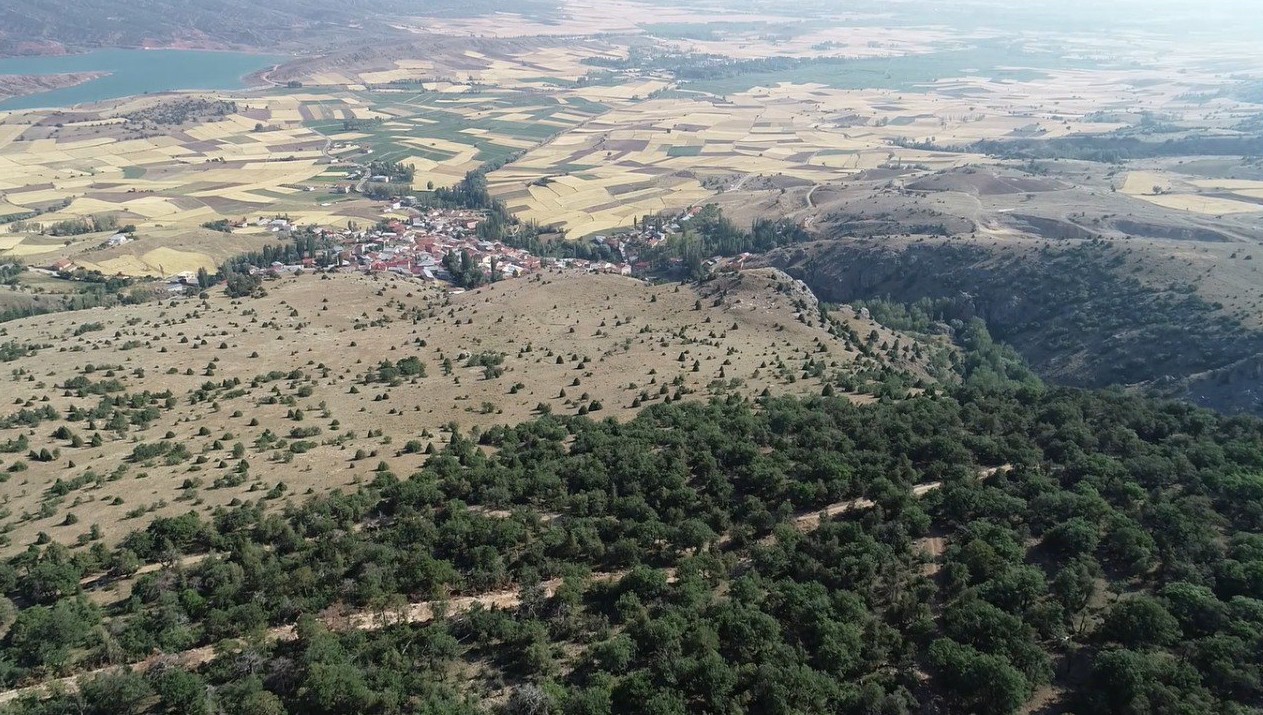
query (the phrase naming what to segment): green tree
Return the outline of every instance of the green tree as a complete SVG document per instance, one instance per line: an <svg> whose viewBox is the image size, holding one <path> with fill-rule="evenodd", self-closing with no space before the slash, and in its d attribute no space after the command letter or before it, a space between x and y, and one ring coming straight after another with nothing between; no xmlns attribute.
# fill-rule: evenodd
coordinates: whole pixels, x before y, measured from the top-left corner
<svg viewBox="0 0 1263 715"><path fill-rule="evenodd" d="M118 672L103 674L80 680L79 687L82 698L88 705L90 712L102 715L128 715L144 711L145 702L152 694L152 689L142 676L129 669Z"/></svg>
<svg viewBox="0 0 1263 715"><path fill-rule="evenodd" d="M929 661L939 676L937 682L960 712L972 712L981 715L1005 715L1015 712L1024 705L1030 694L1030 686L1025 677L1003 658L982 653L972 647L947 639L940 639L933 642L929 650Z"/></svg>
<svg viewBox="0 0 1263 715"><path fill-rule="evenodd" d="M174 715L207 715L211 710L205 681L195 674L176 668L165 671L153 679L153 686L159 697L162 707Z"/></svg>
<svg viewBox="0 0 1263 715"><path fill-rule="evenodd" d="M1152 646L1165 646L1175 643L1180 637L1180 625L1174 616L1156 599L1149 596L1141 595L1126 598L1113 605L1106 615L1098 631L1100 638L1121 644L1129 648Z"/></svg>

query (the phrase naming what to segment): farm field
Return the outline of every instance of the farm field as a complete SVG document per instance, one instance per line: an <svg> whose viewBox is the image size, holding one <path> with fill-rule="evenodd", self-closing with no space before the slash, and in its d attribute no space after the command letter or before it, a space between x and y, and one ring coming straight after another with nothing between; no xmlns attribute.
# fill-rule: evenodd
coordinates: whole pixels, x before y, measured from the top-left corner
<svg viewBox="0 0 1263 715"><path fill-rule="evenodd" d="M169 275L194 267L215 268L241 243L199 230L202 224L221 219L251 222L235 232L257 242L270 238L266 228L254 228L255 219L286 216L296 223L326 225L371 218L376 212L367 201L333 192L364 160L400 161L416 170L415 190L451 186L486 161L502 161L602 112L605 106L584 98L528 97L510 91L484 91L461 85L458 92L435 90L353 92L279 91L252 96L195 94L136 99L81 110L16 112L0 116L0 219L26 221L0 236L0 255L47 263L68 257L87 267L132 275ZM97 255L110 232L96 232L55 239L40 232L55 223L111 216L118 226L134 226L138 240L202 237L204 245L186 239L182 255L144 255L133 248L122 258ZM138 119L198 102L219 108L213 115L158 129Z"/></svg>
<svg viewBox="0 0 1263 715"><path fill-rule="evenodd" d="M231 103L233 111L184 124L135 128L125 117L200 95L145 97L66 112L16 112L0 118L0 220L25 218L42 226L107 214L145 234L166 236L216 220L287 216L297 223L329 225L380 218L383 208L345 192L359 166L369 161L401 162L414 170L413 193L453 186L474 169L490 164L489 190L521 219L553 227L571 239L627 228L640 216L688 208L729 192L761 199L776 192L834 188L875 172L906 182L939 171L1002 163L970 147L980 142L1110 135L1160 115L1173 122L1209 118L1226 126L1249 112L1225 90L1233 80L1204 72L1180 75L1165 61L1139 65L1135 50L1109 40L1061 53L1019 52L993 37L945 36L941 30L886 28L860 47L858 31L840 24L753 13L711 27L699 11L626 4L629 39L608 34L619 23L569 2L563 20L552 31L498 17L512 38L488 31L489 18L439 20L433 30L446 38L431 52L397 50L349 62L341 56L305 61L273 73L275 85L293 76L299 86L256 92L203 95L210 101ZM0 244L0 254L40 262L66 257L108 270L160 275L167 264L207 266L226 257L212 245L182 249L191 256L90 256L108 235L94 234L57 241L18 230ZM766 56L804 62L792 69L686 82L648 66L609 70L647 50L744 62ZM1150 197L1131 182L1123 193L1159 209L1214 215L1253 213L1260 204L1249 188L1221 191L1209 185ZM1109 60L1097 66L1083 59L1097 54Z"/></svg>
<svg viewBox="0 0 1263 715"><path fill-rule="evenodd" d="M411 58L383 60L372 69L319 69L304 78L304 85L336 86L342 88L362 88L366 86L414 86L436 91L459 92L471 85L481 88L546 90L575 85L594 68L585 62L591 58L616 59L627 56L626 48L598 40L585 40L575 44L502 47L475 45L463 50L429 55L424 59Z"/></svg>
<svg viewBox="0 0 1263 715"><path fill-rule="evenodd" d="M580 99L479 89L464 84L370 92L375 113L381 115L368 122L338 118L308 121L303 125L343 145L372 151L362 158L405 163L415 169L414 189L422 190L429 186L448 187L462 179L466 174L487 162L501 162L587 120L605 110L603 105Z"/></svg>
<svg viewBox="0 0 1263 715"><path fill-rule="evenodd" d="M304 96L248 100L214 95L136 99L97 109L68 112L40 111L9 114L0 125L0 188L8 216L26 218L27 228L10 226L5 253L34 261L91 253L111 234L91 233L49 242L38 230L62 222L109 215L121 226L135 226L137 239L171 237L174 232L193 236L206 221L307 210L308 221L329 217L331 212L315 211L315 201L303 201L306 187L327 170L326 139L299 125ZM223 113L156 133L139 121L123 120L198 100L223 109ZM163 263L213 266L227 257L222 249L192 247L191 255ZM114 266L125 273L158 274L156 259ZM372 112L338 101L340 114L372 118ZM84 263L101 263L90 254ZM315 97L327 107L333 100Z"/></svg>
<svg viewBox="0 0 1263 715"><path fill-rule="evenodd" d="M1263 180L1197 178L1174 170L1160 171L1138 170L1127 173L1120 190L1129 196L1166 208L1213 216L1237 214L1263 213Z"/></svg>
<svg viewBox="0 0 1263 715"><path fill-rule="evenodd" d="M489 175L492 193L523 218L557 226L572 238L631 226L636 217L700 203L721 191L781 189L844 183L849 177L880 170L909 179L935 171L997 162L977 152L936 149L967 146L976 142L1026 137L1051 138L1103 134L1127 127L1131 118L1148 109L1197 111L1195 105L1176 101L1183 85L1144 71L1101 73L1063 70L1018 83L975 77L942 79L921 91L841 90L820 84L782 83L723 97L693 91L616 108Z"/></svg>

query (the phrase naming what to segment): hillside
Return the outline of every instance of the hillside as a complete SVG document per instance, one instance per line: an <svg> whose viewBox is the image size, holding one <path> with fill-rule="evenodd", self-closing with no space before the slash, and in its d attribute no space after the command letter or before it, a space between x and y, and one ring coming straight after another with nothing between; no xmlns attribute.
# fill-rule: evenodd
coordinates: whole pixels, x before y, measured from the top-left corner
<svg viewBox="0 0 1263 715"><path fill-rule="evenodd" d="M555 416L483 433L477 442L457 435L412 476L381 470L353 493L319 498L277 516L247 506L159 521L128 536L118 551L97 547L73 555L58 544L32 550L0 569L8 598L24 606L0 643L5 683L29 687L2 695L13 715L50 712L396 713L540 713L1047 712L1099 714L1136 711L1249 713L1263 689L1258 644L1263 625L1257 498L1263 423L1122 396L1027 388L1017 391L955 390L951 395L857 406L835 397L654 405L628 424ZM149 561L127 599L113 604L92 589ZM94 673L49 693L44 678L87 669Z"/></svg>
<svg viewBox="0 0 1263 715"><path fill-rule="evenodd" d="M926 330L934 323L983 317L993 335L1015 347L1042 376L1059 383L1085 387L1139 385L1228 411L1263 412L1263 376L1254 368L1263 352L1263 335L1257 324L1259 283L1252 284L1253 262L1242 261L1238 253L1248 250L1229 245L1215 252L1238 251L1232 256L1203 255L1201 245L1147 244L1136 241L999 241L992 239L883 238L871 240L842 238L778 251L764 259L806 281L824 300L842 302L890 300L917 304L920 325L893 323L904 328Z"/></svg>
<svg viewBox="0 0 1263 715"><path fill-rule="evenodd" d="M262 4L240 0L200 0L196 3L173 0L34 0L21 3L6 3L0 9L0 55L38 53L54 48L77 50L102 47L163 46L250 49L302 49L313 41L338 43L392 35L389 19L408 16L455 17L478 16L501 8L497 0L427 0L417 3L400 0L332 2L328 0L271 0ZM528 0L514 3L515 13L547 15L553 4L547 0Z"/></svg>
<svg viewBox="0 0 1263 715"><path fill-rule="evenodd" d="M826 381L851 387L859 401L917 380L938 348L901 353L899 336L870 322L835 313L826 329L811 294L776 272L755 271L710 282L702 287L653 286L624 277L558 271L453 296L410 280L346 275L304 275L266 283L266 297L231 300L219 288L204 299L57 314L7 323L3 329L5 371L11 381L11 405L0 418L0 479L4 486L3 552L13 554L47 538L67 544L111 543L155 518L249 502L282 505L369 479L382 464L406 474L418 469L453 433L515 423L537 414L583 414L628 420L642 405L731 394L820 394ZM903 337L903 349L921 346Z"/></svg>

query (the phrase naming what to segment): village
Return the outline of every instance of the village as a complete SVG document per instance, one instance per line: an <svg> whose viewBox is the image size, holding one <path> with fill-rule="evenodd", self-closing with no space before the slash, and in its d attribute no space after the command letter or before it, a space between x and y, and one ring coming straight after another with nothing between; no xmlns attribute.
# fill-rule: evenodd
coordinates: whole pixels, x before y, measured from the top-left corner
<svg viewBox="0 0 1263 715"><path fill-rule="evenodd" d="M252 266L254 272L290 273L317 268L345 272L392 273L425 281L452 284L452 290L461 291L460 279L451 272L451 262L468 257L469 264L489 280L511 279L529 275L547 267L567 268L584 272L642 276L651 270L651 264L641 258L683 227L699 209L690 209L667 221L609 235L598 235L579 240L587 242L590 254L604 256L609 260L536 255L525 249L482 237L478 229L487 218L485 211L464 209L412 208L409 196L386 207L391 216L372 228L317 228L316 233L335 248L291 264L277 262L267 266ZM259 219L257 224L282 233L298 230L284 219ZM172 276L174 282L188 282L191 276ZM408 217L397 217L400 212L408 212Z"/></svg>
<svg viewBox="0 0 1263 715"><path fill-rule="evenodd" d="M302 227L281 216L225 221L227 231L245 233L268 232L285 241L300 235L315 236L322 247L294 260L275 260L265 265L247 264L243 270L253 275L281 275L317 270L357 273L391 273L425 282L446 284L453 293L481 283L523 277L547 268L629 276L647 276L653 268L648 258L651 251L672 236L682 232L701 207L693 207L674 216L640 224L634 229L580 239L585 245L563 252L591 257L537 255L528 250L497 240L488 240L479 229L487 220L487 212L480 210L418 207L413 196L383 205L383 219L368 228L351 223L343 227ZM168 294L183 294L200 287L198 272L184 271L162 276ZM38 272L65 277L82 267L64 258L50 265L31 268ZM714 257L705 262L708 269L718 271L740 268L744 255L733 259ZM135 240L120 232L100 247L116 248Z"/></svg>

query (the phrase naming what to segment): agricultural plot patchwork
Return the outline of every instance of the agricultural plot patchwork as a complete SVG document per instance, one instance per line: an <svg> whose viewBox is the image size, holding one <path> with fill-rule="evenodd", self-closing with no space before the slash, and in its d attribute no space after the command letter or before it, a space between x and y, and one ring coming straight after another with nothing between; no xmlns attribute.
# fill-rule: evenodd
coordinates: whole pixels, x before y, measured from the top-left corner
<svg viewBox="0 0 1263 715"><path fill-rule="evenodd" d="M448 88L370 92L376 112L385 116L371 121L310 121L306 126L338 143L368 149L373 160L401 162L415 168L414 189L451 186L485 162L502 161L580 124L605 111L605 106L589 101L495 90L482 90L463 85L461 92L444 91Z"/></svg>
<svg viewBox="0 0 1263 715"><path fill-rule="evenodd" d="M153 109L156 103L186 101L191 95L130 100L111 107L70 113L28 112L7 115L0 124L0 221L27 221L0 245L2 254L46 263L67 255L86 267L134 275L166 275L214 265L228 256L214 233L201 235L207 250L194 246L178 255L146 255L153 246L108 259L95 254L109 234L99 232L50 241L40 231L58 223L108 215L120 226L135 225L138 236L168 235L177 228L184 236L209 221L284 215L299 223L330 224L373 215L363 200L335 192L336 185L348 183L361 161L400 161L416 169L415 190L452 185L486 161L503 161L605 111L605 106L586 99L542 96L458 86L431 90L318 93L309 91L278 91L262 95L214 97L234 110L209 119L142 131L119 116ZM244 229L266 235L267 229Z"/></svg>
<svg viewBox="0 0 1263 715"><path fill-rule="evenodd" d="M690 206L717 192L747 188L776 189L844 182L855 175L885 169L904 176L997 161L963 149L979 141L1100 135L1134 125L1143 113L1162 111L1172 116L1192 116L1209 111L1233 111L1224 105L1211 108L1186 96L1189 86L1156 69L1095 72L1076 70L1047 71L1018 81L976 75L941 78L914 91L841 89L821 83L780 82L721 97L684 86L673 97L622 105L490 175L492 192L523 218L555 225L572 238L630 226L637 216ZM1201 211L1255 210L1225 197L1199 196ZM1168 196L1154 202L1177 208Z"/></svg>
<svg viewBox="0 0 1263 715"><path fill-rule="evenodd" d="M466 47L449 48L415 57L384 57L365 60L364 66L348 66L337 63L317 64L300 75L303 86L324 89L362 91L436 92L450 94L460 94L473 90L513 90L521 92L550 92L584 86L595 67L588 62L594 58L616 61L627 57L627 47L596 39L584 39L566 43L525 42L504 44L472 42Z"/></svg>
<svg viewBox="0 0 1263 715"><path fill-rule="evenodd" d="M742 189L754 177L778 187L828 183L862 171L894 164L916 164L934 168L954 167L975 157L889 146L892 134L915 131L916 127L878 129L870 126L838 127L836 112L873 111L866 97L819 88L790 87L734 97L725 102L711 98L655 100L616 110L530 153L515 163L493 173L489 180L493 193L523 218L557 225L572 237L630 226L635 217L690 206L720 191Z"/></svg>
<svg viewBox="0 0 1263 715"><path fill-rule="evenodd" d="M1218 179L1196 178L1172 171L1150 170L1139 170L1126 173L1120 190L1127 195L1159 206L1176 210L1215 216L1232 214L1263 213L1263 181L1224 178Z"/></svg>
<svg viewBox="0 0 1263 715"><path fill-rule="evenodd" d="M139 131L108 116L154 106L155 99L137 100L97 113L75 112L76 122L63 122L64 113L32 112L8 115L0 126L0 213L9 219L24 218L29 228L14 232L3 248L7 255L30 258L94 247L105 237L93 234L55 242L39 240L39 227L105 215L113 216L119 226L134 225L141 236L173 229L192 229L219 218L248 216L316 206L313 202L298 200L313 179L327 170L326 139L300 125L301 117L336 115L369 120L378 115L359 106L330 97L293 95L280 97L216 98L235 103L236 111L210 120L182 124L165 132ZM173 260L138 260L114 267L125 273L159 274L159 267L182 266L167 273L209 265L225 257L212 248Z"/></svg>
<svg viewBox="0 0 1263 715"><path fill-rule="evenodd" d="M454 42L424 56L367 57L362 64L317 63L302 80L303 86L217 97L234 108L220 117L136 129L126 117L193 95L137 98L90 110L12 113L0 119L0 223L33 217L42 225L107 214L152 235L220 219L284 214L301 223L327 224L382 217L382 208L347 192L369 161L402 162L414 170L412 193L453 186L474 169L515 159L489 175L489 190L521 218L557 227L571 239L631 226L637 216L685 208L726 192L803 190L806 209L813 209L811 187L843 184L857 176L908 181L933 172L998 161L971 150L976 142L1011 139L1050 139L1111 133L1160 116L1173 121L1215 115L1225 123L1243 117L1239 103L1222 99L1228 80L1207 75L1180 77L1161 62L1092 69L1047 56L1009 67L995 61L1008 50L981 39L963 50L933 29L872 36L861 48L857 32L840 26L809 26L801 18L738 16L726 20L718 37L696 29L710 19L670 8L628 7L627 19L644 40L629 45L581 28L611 25L573 2L553 36L570 26L576 38ZM705 82L676 82L662 69L607 69L648 44L667 51L722 54L734 62L765 56L795 61L832 55L834 61L806 61L777 72L736 72ZM1259 187L1200 184L1192 179L1154 193L1150 179L1120 180L1121 192L1163 208L1213 215L1254 212L1263 204ZM98 245L105 235L60 242L27 230L0 245L0 254L43 260ZM76 260L126 272L163 272L168 264L203 266L220 254L193 248L191 258L156 261L137 251L112 263L78 255ZM1082 47L1080 57L1105 49Z"/></svg>

